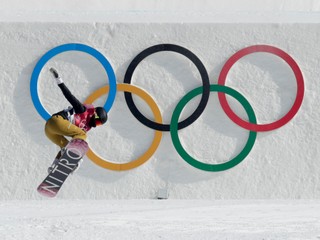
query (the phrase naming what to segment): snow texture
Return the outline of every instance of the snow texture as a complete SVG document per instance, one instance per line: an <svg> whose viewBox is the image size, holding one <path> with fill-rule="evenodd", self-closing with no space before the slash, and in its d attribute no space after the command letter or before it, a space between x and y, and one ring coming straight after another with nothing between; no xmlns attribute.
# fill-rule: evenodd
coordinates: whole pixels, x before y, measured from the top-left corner
<svg viewBox="0 0 320 240"><path fill-rule="evenodd" d="M306 12L310 17L319 12L317 1L302 1L296 6L285 0L280 7L275 1L264 10L249 4L231 7L228 12L233 13L233 24L223 18L216 22L209 18L204 22L184 22L179 17L178 11L192 12L194 6L193 2L176 9L176 16L165 4L152 1L113 5L107 6L111 12L116 12L116 7L121 7L121 11L135 13L137 19L146 12L151 13L150 7L176 17L175 21L162 23L158 18L150 23L123 21L114 17L113 22L81 21L81 15L98 9L99 1L94 1L91 9L71 8L74 1L70 1L68 12L64 4L48 5L25 5L24 15L16 21L8 19L0 22L1 71L3 79L1 83L1 128L4 141L0 147L2 155L0 164L1 200L24 200L41 198L34 189L45 176L46 170L58 150L45 136L43 130L45 122L34 107L30 95L30 80L33 69L41 56L54 47L67 43L82 43L95 48L109 60L115 72L118 83L122 83L126 69L134 57L145 48L162 43L173 43L187 48L199 57L207 69L211 84L215 84L224 63L237 51L248 46L258 44L268 44L286 51L299 65L305 79L305 96L301 107L296 115L288 124L274 131L259 133L253 149L242 163L227 171L216 173L199 170L186 163L175 150L169 133L165 132L157 150L145 164L133 170L117 172L101 168L86 157L81 169L69 179L59 194L58 199L97 199L157 198L160 191L175 199L318 199L320 195L320 170L318 144L320 136L317 129L320 112L317 107L319 64L320 51L318 47L319 31L319 20L307 23L301 20ZM240 59L231 69L228 75L227 85L242 93L253 107L259 123L273 122L286 114L293 104L297 89L296 81L290 67L281 58L265 53L255 53ZM139 64L133 76L132 84L144 89L154 98L160 108L164 122L169 123L176 104L187 92L201 85L199 72L188 59L177 53L161 52L148 57ZM248 136L248 131L236 125L225 115L218 101L216 93L212 93L205 110L199 119L187 128L179 131L179 138L189 154L205 163L219 163L227 161L241 151ZM76 96L83 101L95 90L109 83L105 71L97 60L85 53L73 51L61 53L49 60L42 69L38 82L38 92L42 104L50 114L69 106L47 70L51 67L57 68L65 82ZM100 156L113 162L122 163L135 159L147 150L155 132L141 124L129 111L122 92L118 92L106 125L90 132L87 137L90 147ZM249 12L255 11L260 13L275 12L301 14L294 22L285 18L280 22L272 23L267 20L262 24L255 15L250 21L237 23L237 12L241 12L246 5ZM2 11L13 17L24 7L14 1L2 7ZM186 118L199 102L198 96L186 106L180 119ZM204 1L193 12L210 13L213 1ZM135 98L136 103L146 117L153 117L143 100ZM48 9L66 14L52 22ZM231 4L226 2L217 6L212 12L225 11ZM45 14L35 22L30 17L35 11ZM237 114L246 118L241 107L234 101ZM105 95L96 100L95 105L103 105L107 96ZM76 11L80 13L76 22L72 15ZM99 9L106 12L106 5ZM145 12L137 11L140 6Z"/></svg>
<svg viewBox="0 0 320 240"><path fill-rule="evenodd" d="M1 125L4 142L1 146L2 158L0 165L2 190L1 199L39 199L34 189L45 176L46 170L58 150L45 136L43 129L45 122L37 112L32 103L29 90L31 73L40 57L50 49L61 44L73 42L83 43L94 47L109 59L115 72L118 83L122 83L127 66L137 54L146 48L159 43L172 43L188 48L202 60L209 74L211 84L217 83L217 79L223 65L232 54L245 47L256 44L268 44L284 50L294 58L303 73L306 91L302 105L295 117L286 125L274 131L258 133L257 139L252 150L244 161L230 170L218 173L202 171L187 164L175 151L169 132L164 132L160 145L155 153L145 164L133 170L117 172L101 168L86 157L81 169L69 180L59 195L60 198L101 199L110 198L155 198L159 189L167 188L171 198L235 199L252 198L303 198L312 199L320 197L320 171L318 144L320 136L317 130L320 112L317 106L319 50L318 46L319 24L244 24L140 23L1 23L1 45L0 68L3 75L1 101L3 111ZM286 114L293 104L297 90L296 81L289 66L278 57L265 53L256 53L239 60L228 74L227 85L242 93L253 107L259 123L273 122ZM142 88L148 92L158 104L165 123L169 123L176 103L188 92L201 84L198 71L190 61L177 53L161 52L146 58L137 68L133 77L132 84ZM241 151L248 137L248 131L234 124L223 112L217 98L217 94L212 93L205 110L197 121L178 133L182 144L191 155L205 163L217 163L227 161ZM48 61L42 70L39 78L38 91L42 104L50 114L69 106L49 73L50 66L58 69L65 82L77 97L83 101L94 91L108 83L105 72L97 60L85 53L72 51L60 54ZM155 132L141 124L129 111L122 92L118 92L115 103L109 114L109 120L107 124L88 133L88 141L91 148L99 155L114 162L127 162L135 159L147 150ZM198 97L184 109L181 119L187 117L198 103ZM136 102L146 116L152 117L142 100ZM103 105L106 98L105 94L96 101L95 105ZM237 112L245 118L241 107L237 107Z"/></svg>
<svg viewBox="0 0 320 240"><path fill-rule="evenodd" d="M173 239L190 240L196 239L207 240L236 239L253 240L271 239L284 240L316 240L320 238L320 226L319 215L320 205L318 201L304 200L267 201L263 200L248 201L238 200L234 201L220 200L159 200L99 200L94 201L90 200L55 200L53 201L18 201L2 202L0 206L0 238L7 240L25 239L30 240L44 239L49 240L57 239L62 240L74 239L83 240L92 239L96 240L109 239L120 240L163 239L169 240Z"/></svg>
<svg viewBox="0 0 320 240"><path fill-rule="evenodd" d="M320 239L319 201L320 195L319 108L319 71L320 5L318 0L241 0L183 0L156 0L78 1L74 0L40 1L0 0L0 70L2 77L0 84L0 102L2 111L0 125L2 136L0 170L0 239L8 240L95 239L131 240L152 239L242 239L246 240L267 239L294 239L313 240ZM172 43L188 48L202 60L209 74L210 83L216 83L223 65L232 54L245 47L257 44L268 44L282 49L292 56L301 68L305 82L305 96L299 112L288 124L274 131L259 133L253 149L241 164L225 172L216 173L201 171L190 166L179 156L173 146L169 133L165 133L155 154L144 165L132 170L119 172L103 169L86 158L80 170L68 179L57 198L48 201L37 194L36 187L45 178L46 171L58 149L47 140L43 130L45 121L40 117L32 103L29 89L31 74L40 57L53 47L72 42L87 44L101 52L112 64L118 83L122 83L125 72L132 59L143 49L159 43ZM287 64L277 57L259 52L241 59L229 72L227 84L244 95L252 105L260 123L275 121L285 114L293 104L297 87L293 74ZM133 84L146 90L157 101L165 123L170 121L173 110L177 103L187 92L200 85L199 74L191 62L179 55L171 53L157 53L145 59L135 71ZM183 145L189 153L207 163L223 162L241 150L249 132L237 126L225 115L218 102L216 94L210 94L210 101L201 117L189 127L178 133ZM128 110L122 93L118 93L106 126L90 132L88 141L93 150L106 159L116 162L127 162L142 154L148 147L155 131L140 124ZM52 58L41 71L38 88L42 104L51 113L68 106L47 70L52 66L58 69L66 83L77 97L84 101L94 90L107 84L106 74L97 60L84 53L68 52ZM143 100L134 99L147 117L153 117ZM200 99L194 99L182 114L182 118L188 116ZM107 97L102 96L94 103L102 105ZM242 108L235 105L238 114L243 114ZM155 200L159 197L170 198L167 200Z"/></svg>

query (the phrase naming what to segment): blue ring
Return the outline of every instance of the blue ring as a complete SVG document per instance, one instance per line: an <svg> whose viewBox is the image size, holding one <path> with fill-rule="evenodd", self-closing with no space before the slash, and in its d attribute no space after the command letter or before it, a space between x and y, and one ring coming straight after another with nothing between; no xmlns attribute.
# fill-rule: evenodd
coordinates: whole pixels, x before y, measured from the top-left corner
<svg viewBox="0 0 320 240"><path fill-rule="evenodd" d="M53 57L63 52L70 51L79 51L87 53L96 58L102 65L106 71L109 80L109 84L110 90L104 108L107 112L110 110L114 102L116 94L116 89L117 87L115 74L111 65L107 59L97 50L89 46L83 44L75 43L67 43L69 44L64 44L56 47L50 50L43 55L37 63L34 69L31 77L30 88L31 97L34 105L38 112L44 120L48 120L51 116L45 109L41 103L38 94L38 79L41 71L44 65Z"/></svg>

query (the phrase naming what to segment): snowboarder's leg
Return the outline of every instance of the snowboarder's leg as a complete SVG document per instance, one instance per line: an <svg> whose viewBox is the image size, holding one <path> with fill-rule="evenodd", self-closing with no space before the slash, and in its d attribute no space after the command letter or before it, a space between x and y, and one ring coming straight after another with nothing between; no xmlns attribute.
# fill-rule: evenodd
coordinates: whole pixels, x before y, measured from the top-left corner
<svg viewBox="0 0 320 240"><path fill-rule="evenodd" d="M61 147L61 148L65 147L68 143L69 141L63 136L67 136L78 139L86 140L86 133L80 128L69 122L69 121L58 115L55 115L50 118L47 122L45 126L45 133L48 138L57 145Z"/></svg>

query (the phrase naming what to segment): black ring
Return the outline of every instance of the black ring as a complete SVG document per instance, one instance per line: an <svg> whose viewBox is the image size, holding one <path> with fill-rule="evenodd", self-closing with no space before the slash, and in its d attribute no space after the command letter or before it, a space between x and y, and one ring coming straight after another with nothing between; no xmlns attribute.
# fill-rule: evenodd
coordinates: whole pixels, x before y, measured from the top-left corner
<svg viewBox="0 0 320 240"><path fill-rule="evenodd" d="M171 44L158 44L160 45L155 45L148 48L139 53L132 61L128 67L126 73L124 77L124 83L131 84L133 73L137 66L143 59L152 54L157 52L166 51L171 51L179 53L183 55L192 61L198 69L202 79L203 87L203 93L200 102L198 106L195 110L189 117L182 121L178 123L178 130L188 126L194 122L201 114L204 110L206 106L209 99L210 91L210 86L209 77L205 67L199 58L193 53L187 49L177 45ZM166 131L170 131L170 124L162 124L154 122L145 117L138 109L134 103L131 92L124 92L126 102L132 114L143 124L155 130Z"/></svg>

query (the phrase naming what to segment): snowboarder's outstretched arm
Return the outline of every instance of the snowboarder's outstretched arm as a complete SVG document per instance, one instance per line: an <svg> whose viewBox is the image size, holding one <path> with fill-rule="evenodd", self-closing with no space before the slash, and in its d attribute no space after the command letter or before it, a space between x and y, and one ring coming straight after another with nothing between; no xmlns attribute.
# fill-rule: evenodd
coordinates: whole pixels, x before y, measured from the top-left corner
<svg viewBox="0 0 320 240"><path fill-rule="evenodd" d="M82 113L86 111L86 109L84 105L73 95L64 83L62 83L58 85L60 88L62 92L65 97L70 103L74 109L75 111L75 113Z"/></svg>
<svg viewBox="0 0 320 240"><path fill-rule="evenodd" d="M84 105L73 95L64 83L61 77L60 78L56 70L52 68L50 68L50 72L52 72L55 78L57 83L66 99L67 99L74 109L75 111L75 113L82 113L86 111L86 109Z"/></svg>

